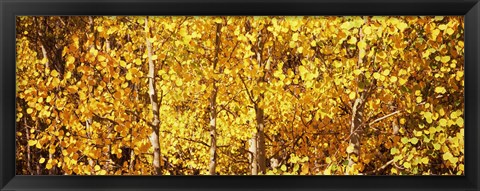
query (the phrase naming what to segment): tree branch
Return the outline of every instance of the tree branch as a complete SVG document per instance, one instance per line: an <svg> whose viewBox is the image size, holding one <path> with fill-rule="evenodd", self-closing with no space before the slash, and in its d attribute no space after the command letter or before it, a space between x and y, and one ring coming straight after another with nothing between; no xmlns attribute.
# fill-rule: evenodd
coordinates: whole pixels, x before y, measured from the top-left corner
<svg viewBox="0 0 480 191"><path fill-rule="evenodd" d="M390 164L394 163L394 159L392 159L380 167L372 171L365 173L365 174L369 175L375 173L376 173L384 169L390 165Z"/></svg>
<svg viewBox="0 0 480 191"><path fill-rule="evenodd" d="M253 98L253 95L251 95L249 90L243 78L239 72L238 75L240 78L246 90L247 94L249 98L253 104L256 104L256 102Z"/></svg>
<svg viewBox="0 0 480 191"><path fill-rule="evenodd" d="M376 119L369 123L369 125L371 125L382 120L394 115L400 113L400 110L399 110L397 111L396 111L392 113L386 115L382 117Z"/></svg>

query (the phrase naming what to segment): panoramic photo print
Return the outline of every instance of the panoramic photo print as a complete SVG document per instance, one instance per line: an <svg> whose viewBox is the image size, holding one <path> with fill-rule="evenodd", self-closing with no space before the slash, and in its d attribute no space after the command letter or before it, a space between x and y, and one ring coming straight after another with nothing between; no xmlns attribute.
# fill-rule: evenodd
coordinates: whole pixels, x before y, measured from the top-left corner
<svg viewBox="0 0 480 191"><path fill-rule="evenodd" d="M464 128L464 16L194 16L16 16L16 175L465 175Z"/></svg>

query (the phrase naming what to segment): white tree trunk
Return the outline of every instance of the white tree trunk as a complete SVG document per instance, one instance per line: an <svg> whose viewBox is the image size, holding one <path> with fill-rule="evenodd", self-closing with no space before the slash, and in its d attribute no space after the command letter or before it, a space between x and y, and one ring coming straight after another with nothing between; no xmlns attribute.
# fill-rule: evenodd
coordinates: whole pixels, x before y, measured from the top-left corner
<svg viewBox="0 0 480 191"><path fill-rule="evenodd" d="M149 69L148 73L149 91L149 95L150 101L152 108L153 113L152 132L149 137L151 144L153 148L153 167L154 165L156 175L161 175L161 166L160 162L161 156L161 151L159 143L159 126L160 122L159 115L159 108L158 97L156 92L155 77L155 67L152 58L152 46L149 37L148 17L146 17L145 20L146 45L147 47L148 63Z"/></svg>

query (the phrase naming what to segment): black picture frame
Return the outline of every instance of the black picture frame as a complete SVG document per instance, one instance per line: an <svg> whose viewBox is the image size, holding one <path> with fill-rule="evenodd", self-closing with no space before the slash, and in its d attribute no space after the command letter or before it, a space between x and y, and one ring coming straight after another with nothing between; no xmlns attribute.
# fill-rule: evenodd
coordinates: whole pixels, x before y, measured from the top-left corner
<svg viewBox="0 0 480 191"><path fill-rule="evenodd" d="M458 190L467 191L479 190L479 155L479 116L480 66L480 5L479 0L136 0L0 0L0 111L0 191L13 190L152 190L441 190ZM465 176L296 176L166 176L160 177L154 176L15 176L15 17L20 15L465 15L465 168Z"/></svg>

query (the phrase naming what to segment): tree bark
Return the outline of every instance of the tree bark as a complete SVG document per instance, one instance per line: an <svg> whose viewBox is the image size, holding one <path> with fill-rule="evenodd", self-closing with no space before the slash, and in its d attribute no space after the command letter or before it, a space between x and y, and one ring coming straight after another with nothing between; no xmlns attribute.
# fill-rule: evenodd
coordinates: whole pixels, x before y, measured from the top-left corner
<svg viewBox="0 0 480 191"><path fill-rule="evenodd" d="M352 116L351 121L350 136L349 145L353 145L354 148L352 152L348 154L348 167L346 171L347 175L354 171L354 166L358 160L360 155L360 142L362 129L361 125L363 121L363 117L364 103L368 92L364 90L360 93L360 97L355 100L352 106ZM363 63L363 59L361 55L366 53L364 49L359 49L357 67L361 67ZM359 31L359 41L363 41L363 32L360 26ZM358 81L366 79L362 76L357 79Z"/></svg>
<svg viewBox="0 0 480 191"><path fill-rule="evenodd" d="M30 175L33 175L34 174L31 167L31 150L29 144L27 143L27 165L28 173L30 173ZM26 117L22 118L24 119L25 133L27 142L30 140L30 133L28 129L27 120L26 122ZM25 112L25 109L24 110Z"/></svg>
<svg viewBox="0 0 480 191"><path fill-rule="evenodd" d="M257 132L253 133L252 137L249 141L250 145L249 149L250 153L251 173L252 175L256 175L258 174L258 170L257 149Z"/></svg>
<svg viewBox="0 0 480 191"><path fill-rule="evenodd" d="M145 27L146 39L145 37L146 43L148 60L149 72L148 70L149 93L150 102L151 104L153 113L152 132L149 137L151 144L153 148L153 167L154 165L156 175L161 175L161 163L160 165L161 157L161 149L159 143L159 126L160 122L159 115L159 108L158 97L156 92L155 77L155 67L152 58L152 46L149 37L148 16L145 19Z"/></svg>
<svg viewBox="0 0 480 191"><path fill-rule="evenodd" d="M209 173L210 175L214 175L216 174L215 169L216 171L217 160L216 162L217 156L217 143L216 145L217 139L216 125L217 115L217 108L216 103L218 88L216 83L217 83L215 79L213 79L213 91L210 100L210 140L211 138L210 145L210 154ZM221 24L217 22L216 26L215 55L213 66L213 70L215 73L218 60L218 56L220 45Z"/></svg>
<svg viewBox="0 0 480 191"><path fill-rule="evenodd" d="M349 175L351 170L356 163L356 160L352 159L357 157L357 161L360 153L360 138L361 127L360 127L362 119L363 107L363 102L362 98L357 98L359 99L356 99L352 108L352 116L350 133L350 137L349 144L354 146L353 152L349 153L348 158L348 168L346 173Z"/></svg>
<svg viewBox="0 0 480 191"><path fill-rule="evenodd" d="M49 68L49 63L47 55L47 52L44 46L43 45L43 44L40 45L42 52L43 58L46 59L45 66L45 73L46 77L48 75L47 71L51 70Z"/></svg>
<svg viewBox="0 0 480 191"><path fill-rule="evenodd" d="M260 94L254 105L256 116L256 132L251 141L253 146L251 146L255 149L251 151L253 155L252 166L252 175L257 175L258 173L265 174L266 172L266 161L265 150L264 119L264 112L263 108L259 107L259 103L263 100L265 94L261 93ZM259 37L258 41L256 54L257 58L257 62L262 69L262 61L263 63L262 55L263 49L262 34L263 33L259 32ZM256 81L258 82L264 82L264 76Z"/></svg>
<svg viewBox="0 0 480 191"><path fill-rule="evenodd" d="M261 107L260 109L257 105L256 110L257 131L256 139L257 143L256 146L258 147L256 148L257 152L256 151L257 156L258 172L264 174L266 173L266 166L265 145L264 124L264 111ZM263 96L259 96L262 97L263 99Z"/></svg>

